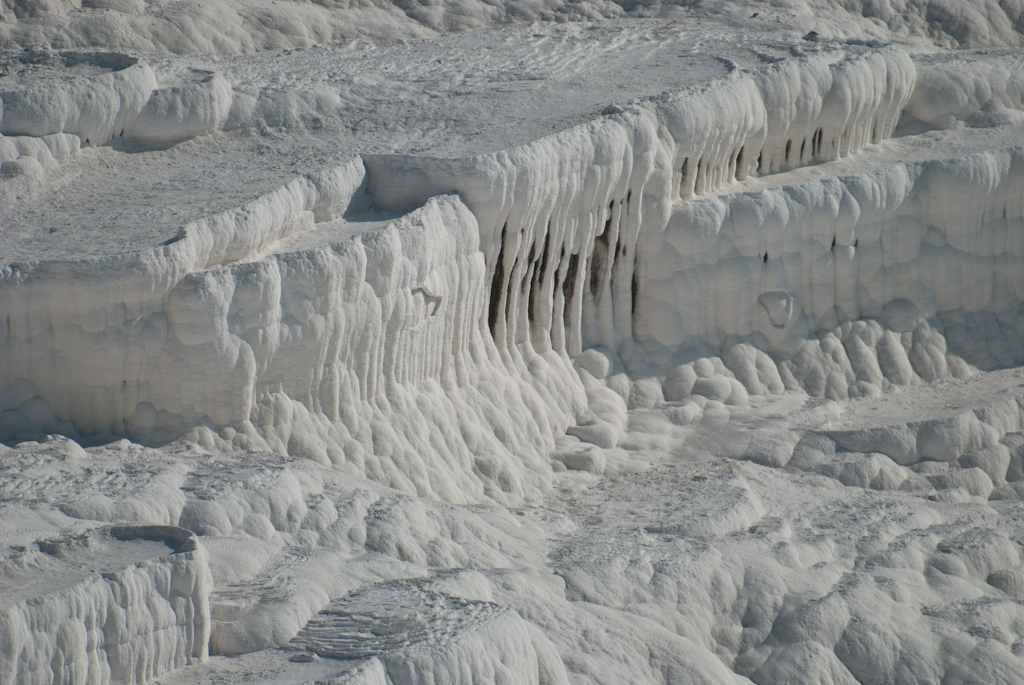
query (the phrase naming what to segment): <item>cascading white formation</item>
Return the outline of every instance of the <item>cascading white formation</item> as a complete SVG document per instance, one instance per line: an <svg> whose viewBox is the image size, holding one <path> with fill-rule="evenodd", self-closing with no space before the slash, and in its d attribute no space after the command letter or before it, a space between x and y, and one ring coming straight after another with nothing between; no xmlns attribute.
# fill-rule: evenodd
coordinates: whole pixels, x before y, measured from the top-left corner
<svg viewBox="0 0 1024 685"><path fill-rule="evenodd" d="M699 382L710 399L799 388L821 397L863 394L898 383L970 370L961 356L948 356L936 323L918 325L938 313L953 331L959 314L992 314L1007 325L1021 297L1011 287L1017 252L1001 250L1000 301L954 301L924 281L897 283L912 271L895 268L922 254L922 267L967 256L965 275L986 267L983 243L996 227L973 232L917 220L914 242L904 228L923 191L943 179L940 163L746 196L691 201L747 176L845 156L890 136L915 87L915 64L896 48L854 46L797 58L648 102L524 146L481 157L450 160L377 155L292 183L238 210L188 225L174 243L150 251L78 262L14 264L6 268L0 291L4 345L0 377L7 391L0 420L9 431L112 433L155 444L186 435L210 445L267 448L317 459L411 492L452 501L505 500L544 487L551 438L568 428L593 443L615 445L625 425L625 410L662 401L687 396ZM333 222L368 193L380 207L420 207L392 225L339 241ZM991 158L973 186L990 222L1011 202L1013 173L1001 173ZM586 363L575 373L569 361L595 345L612 351L605 363ZM972 363L1010 363L1014 352L987 359L973 346L967 355ZM859 319L883 315L887 325Z"/></svg>
<svg viewBox="0 0 1024 685"><path fill-rule="evenodd" d="M750 394L771 394L786 388L832 399L876 395L890 387L972 373L974 366L991 369L1024 363L1022 303L1024 298L1021 150L1013 144L989 151L913 162L896 161L866 172L677 204L660 240L643 241L645 308L634 321L648 361L666 375L666 399L683 399L699 383L701 395L722 401L731 396L723 375L736 377ZM986 125L1019 120L1019 83L1005 73L987 67L953 75L947 66L928 66L917 79L905 110L907 118L946 128L959 119ZM800 149L799 160L813 161L799 136L786 137L785 150ZM829 138L819 133L808 138L813 156ZM774 169L781 143L776 143L770 168ZM845 154L841 142L830 154Z"/></svg>
<svg viewBox="0 0 1024 685"><path fill-rule="evenodd" d="M899 49L850 46L773 66L753 75L735 71L723 80L657 100L512 150L459 161L376 155L346 166L294 182L242 208L186 226L176 242L149 251L85 261L15 264L5 268L0 289L4 346L0 374L5 389L3 423L10 432L114 433L157 444L186 434L210 445L267 448L314 458L411 492L452 501L475 501L485 494L500 501L543 486L551 437L575 422L601 418L584 438L615 444L629 406L648 406L662 397L658 381L601 383L585 392L569 360L595 344L615 352L635 379L654 378L668 371L662 348L684 352L699 341L720 346L712 331L700 332L700 318L679 322L671 317L698 315L659 271L659 256L678 246L678 218L700 206L673 202L708 193L750 173L842 156L890 135L914 85L914 65ZM421 207L394 225L340 242L330 240L332 220L342 215L364 184L375 202L385 207ZM315 248L292 249L287 241L309 235ZM695 277L684 269L668 281ZM454 191L468 204L451 197L428 198Z"/></svg>
<svg viewBox="0 0 1024 685"><path fill-rule="evenodd" d="M878 393L892 385L970 373L965 359L988 368L1017 365L1024 359L1020 344L1021 258L1020 233L1022 185L1020 150L986 152L956 160L901 164L876 172L680 205L666 229L665 242L649 254L647 282L657 303L643 319L649 358L670 365L721 350L727 359L731 346L749 342L784 359L779 368L787 387L802 387L813 395L835 398ZM686 310L672 305L683 296L700 304Z"/></svg>
<svg viewBox="0 0 1024 685"><path fill-rule="evenodd" d="M936 110L936 89L949 87L932 73L916 94L914 63L897 51L883 48L834 61L811 59L781 63L751 77L740 76L596 123L583 144L564 133L559 141L577 155L611 155L619 166L608 170L593 162L585 175L534 161L546 152L540 143L491 158L432 163L428 170L404 175L392 157L370 158L370 168L402 183L373 186L377 196L397 205L412 203L408 193L457 189L493 234L492 303L509 317L493 316L498 340L546 345L546 321L555 321L550 340L575 354L597 344L618 354L635 379L653 375L665 380L665 399L681 400L695 390L713 400L727 401L739 379L739 395L777 393L786 388L828 398L873 395L891 386L1021 363L1021 279L1019 151L1009 149L944 160L899 164L867 173L743 194L700 199L735 179L843 157L890 135L905 107L924 121L952 115ZM967 119L996 101L1011 100L1008 85L987 100L966 92L958 116ZM635 385L622 396L636 407L654 401ZM580 195L584 212L572 214ZM560 327L579 333L574 341Z"/></svg>
<svg viewBox="0 0 1024 685"><path fill-rule="evenodd" d="M377 155L294 181L244 207L187 225L174 242L149 251L73 262L39 262L6 266L0 284L1 425L11 433L123 434L156 445L185 435L209 447L266 449L310 458L418 495L456 502L511 501L544 488L552 436L568 430L596 444L615 445L626 426L626 410L697 394L711 401L739 403L746 393L775 393L787 388L825 397L867 396L894 385L1018 361L1012 342L1022 295L1019 154L1013 149L954 160L902 163L883 170L729 196L720 193L735 179L843 157L890 135L902 110L938 117L915 87L915 65L899 50L852 46L727 79L637 106L517 149L454 161ZM251 627L268 627L257 609L212 617L221 648L244 651L278 644ZM212 513L220 503L193 499L165 521L216 536L246 526L246 511L217 528ZM384 207L415 208L394 222L346 222L369 199ZM308 618L295 611L289 632Z"/></svg>
<svg viewBox="0 0 1024 685"><path fill-rule="evenodd" d="M725 341L702 326L699 311L707 297L676 288L675 281L692 277L705 289L719 282L759 298L761 283L743 284L730 270L735 264L713 261L690 270L686 232L678 228L692 202L679 202L711 193L757 170L765 174L816 161L841 158L890 136L914 88L915 68L908 56L895 49L850 48L845 51L784 62L752 75L736 71L723 80L654 101L521 148L467 160L415 160L391 156L369 157L370 188L379 202L393 207L410 206L440 192L458 191L478 217L491 280L490 325L498 345L513 357L552 348L576 357L584 348L600 346L612 352L611 362L592 364L581 357L591 414L578 418L591 424L571 429L577 436L604 446L613 446L621 435L627 408L651 406L663 398L660 383L649 379L669 377L674 389L672 354L718 357ZM775 392L784 388L769 354L793 354L765 337L742 356L773 374ZM694 235L730 242L747 240L748 226L738 223L728 232L697 225ZM632 386L613 370L618 356L635 381ZM723 316L742 317L744 312L724 305ZM670 399L681 399L692 391L692 382L683 394L670 389ZM808 382L806 389L813 394L824 393ZM697 241L691 251L706 249ZM797 265L797 273L812 278Z"/></svg>
<svg viewBox="0 0 1024 685"><path fill-rule="evenodd" d="M392 156L369 156L370 188L378 202L393 207L413 206L436 194L455 191L465 199L479 221L492 284L491 327L506 349L529 339L537 349L566 349L573 357L587 346L603 345L620 354L630 371L645 371L645 359L634 348L633 309L644 297L645 285L635 270L638 244L657 252L676 201L712 192L759 169L765 173L816 160L837 158L891 135L914 86L914 65L907 55L893 48L809 57L750 75L734 71L729 77L652 102L520 148L465 160L426 160Z"/></svg>
<svg viewBox="0 0 1024 685"><path fill-rule="evenodd" d="M330 173L299 180L243 208L185 227L178 241L155 250L82 262L14 265L6 274L5 383L10 419L22 417L49 430L126 434L143 442L164 442L189 432L202 443L268 449L313 457L410 492L451 501L479 500L485 493L498 499L540 486L542 440L570 423L574 388L566 382L548 387L507 374L479 326L484 306L483 263L474 217L454 196L432 200L401 220L348 241L274 255L274 243L342 212L362 180L362 163L357 160ZM568 360L549 354L550 363L567 369L553 378L568 378ZM83 346L97 354L87 364L81 363Z"/></svg>

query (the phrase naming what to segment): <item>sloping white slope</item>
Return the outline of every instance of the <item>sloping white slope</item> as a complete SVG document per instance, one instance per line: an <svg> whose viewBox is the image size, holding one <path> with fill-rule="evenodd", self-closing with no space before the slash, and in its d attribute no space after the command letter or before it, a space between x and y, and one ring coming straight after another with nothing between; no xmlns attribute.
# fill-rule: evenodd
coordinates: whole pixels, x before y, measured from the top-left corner
<svg viewBox="0 0 1024 685"><path fill-rule="evenodd" d="M1023 609L1020 500L985 500L972 489L976 468L910 469L888 462L911 482L879 479L868 488L851 477L885 456L835 452L835 444L817 432L846 405L830 404L791 412L772 408L727 426L706 424L675 437L686 458L639 471L610 472L603 480L575 471L556 476L559 494L522 509L447 505L413 497L311 462L250 451L246 456L211 453L196 445L154 451L123 441L85 451L60 439L3 452L4 538L33 549L32 540L53 538L55 530L126 519L176 522L197 531L215 582L209 593L213 653L260 653L194 665L164 682L310 682L346 675L342 682L430 682L431 674L445 673L448 682L617 683L786 683L1019 682ZM726 453L746 437L754 447L789 430L805 436L794 455L800 468L832 476L771 468L697 453L701 444ZM633 414L632 438L669 433L668 408ZM920 388L938 406L962 402L965 387L954 383ZM972 380L980 411L985 387L1019 384L1020 370ZM1005 436L1016 470L1012 484L1021 484L1021 432ZM904 420L931 415L929 407L908 400L902 406ZM605 450L610 463L620 463L627 450ZM308 650L351 660L317 659ZM152 508L155 501L171 505L162 513Z"/></svg>

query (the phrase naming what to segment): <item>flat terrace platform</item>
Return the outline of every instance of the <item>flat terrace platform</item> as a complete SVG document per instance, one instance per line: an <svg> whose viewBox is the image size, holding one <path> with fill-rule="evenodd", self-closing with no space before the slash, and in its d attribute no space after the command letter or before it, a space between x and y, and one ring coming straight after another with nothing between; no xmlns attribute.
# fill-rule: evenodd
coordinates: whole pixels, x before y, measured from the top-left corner
<svg viewBox="0 0 1024 685"><path fill-rule="evenodd" d="M0 180L0 267L18 261L78 259L149 248L174 238L182 224L242 205L300 175L333 167L360 153L394 153L450 158L483 154L521 145L600 117L610 105L658 96L727 75L734 68L754 68L810 52L841 48L843 43L816 43L785 32L730 28L714 23L643 19L584 24L542 24L379 44L357 40L294 50L229 57L136 55L152 66L161 87L181 82L198 72L216 72L233 86L233 110L246 110L246 126L206 135L172 144L140 144L116 139L113 144L84 149L37 179ZM944 132L905 128L893 139L842 160L734 183L718 193L749 192L831 176L859 173L906 161L957 156L1014 145L1024 138L1020 126L972 129L961 126ZM930 64L988 61L1004 69L1023 69L1022 58L1011 50L918 56ZM6 73L0 80L32 76Z"/></svg>
<svg viewBox="0 0 1024 685"><path fill-rule="evenodd" d="M138 55L153 67L160 85L176 83L191 70L215 71L232 85L235 108L256 103L258 125L155 146L127 142L87 149L48 172L42 182L0 181L0 265L25 260L82 258L151 247L172 238L183 223L240 205L291 180L295 174L324 170L363 152L459 157L491 152L526 143L599 117L608 105L677 90L727 74L731 64L715 55L727 55L744 67L790 55L791 43L716 26L684 28L666 20L633 20L586 24L527 26L382 44L354 41L298 50L230 57Z"/></svg>

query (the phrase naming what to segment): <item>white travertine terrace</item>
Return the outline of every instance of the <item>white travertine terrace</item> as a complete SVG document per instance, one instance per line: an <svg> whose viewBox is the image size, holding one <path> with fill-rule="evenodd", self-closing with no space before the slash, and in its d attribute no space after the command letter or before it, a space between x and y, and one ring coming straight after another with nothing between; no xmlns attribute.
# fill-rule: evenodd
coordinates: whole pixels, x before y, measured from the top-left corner
<svg viewBox="0 0 1024 685"><path fill-rule="evenodd" d="M662 299L637 268L658 269L654 257L681 234L670 222L673 200L719 189L761 165L796 164L818 157L838 158L890 134L913 89L913 63L898 49L851 48L752 76L740 73L495 156L450 161L376 156L363 161L294 182L242 208L185 226L177 241L153 250L85 261L13 264L6 271L4 384L22 395L7 398L8 422L59 423L65 431L124 434L145 442L164 442L192 431L197 439L305 455L422 495L457 501L479 497L488 481L492 498L538 488L545 467L536 450L586 412L583 389L570 370L570 358L599 344L620 355L635 377L650 376L649 365L633 326ZM276 255L278 241L323 231L345 211L362 184L381 207L423 206L390 227L335 245ZM788 92L791 111L767 113ZM466 203L454 198L426 198L455 190ZM659 342L671 333L654 329L648 336ZM685 320L676 331L699 331ZM90 348L98 354L87 362L81 355Z"/></svg>
<svg viewBox="0 0 1024 685"><path fill-rule="evenodd" d="M481 471L504 492L521 493L520 475L511 462L510 447L523 458L533 455L535 472L543 468L536 448L524 435L549 435L572 420L569 413L531 415L529 407L572 405L569 382L549 388L510 378L479 326L485 305L483 256L473 250L477 239L475 219L457 198L438 198L394 224L337 245L257 258L293 232L311 228L315 214L330 218L334 201L359 184L360 161L313 181L302 179L240 210L185 228L181 239L154 252L106 258L80 264L46 263L12 268L9 282L22 293L37 293L18 303L49 302L44 319L65 322L47 334L80 346L83 331L106 356L106 363L54 365L36 362L44 352L31 332L39 315L32 309L10 312L10 338L24 341L10 350L10 388L36 388L18 407L77 420L80 433L125 431L141 441L166 441L196 427L199 439L300 454L373 476L402 489L455 501L482 496ZM65 406L40 400L66 384L70 374L79 376ZM48 290L55 271L71 287L58 293ZM485 433L462 423L482 421L493 427ZM411 424L394 423L397 406ZM213 393L202 399L194 391L203 385ZM569 363L555 357L567 380ZM75 401L91 408L80 415ZM44 375L23 375L34 367ZM310 368L307 359L323 360Z"/></svg>
<svg viewBox="0 0 1024 685"><path fill-rule="evenodd" d="M1017 682L1024 645L1024 561L1017 507L1024 493L1024 313L1024 85L1006 54L950 60L864 39L762 54L757 68L724 61L726 73L696 85L611 106L587 122L507 148L468 156L367 153L293 179L239 207L190 221L157 247L80 258L0 260L0 439L0 485L0 541L9 547L0 561L0 682L132 682L223 667L228 681L274 650L303 650L259 670L295 669L293 682L692 682L696 683ZM0 77L0 180L26 192L106 143L127 152L234 131L268 131L270 117L303 104L283 89L239 90L223 73L108 53L28 51L16 77ZM139 539L141 546L99 568L95 550ZM303 117L342 106L320 93ZM160 534L185 546L165 555ZM208 653L237 656L210 666Z"/></svg>

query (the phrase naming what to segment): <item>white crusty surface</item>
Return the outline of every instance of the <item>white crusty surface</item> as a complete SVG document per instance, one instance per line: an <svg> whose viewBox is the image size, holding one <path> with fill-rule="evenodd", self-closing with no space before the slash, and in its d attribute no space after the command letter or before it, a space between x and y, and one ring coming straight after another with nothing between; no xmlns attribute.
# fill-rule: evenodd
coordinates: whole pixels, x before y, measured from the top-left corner
<svg viewBox="0 0 1024 685"><path fill-rule="evenodd" d="M260 1L37 0L0 6L0 683L491 683L1024 684L1024 64L1018 51L1021 10L1011 3L786 0L770 3L367 3Z"/></svg>

